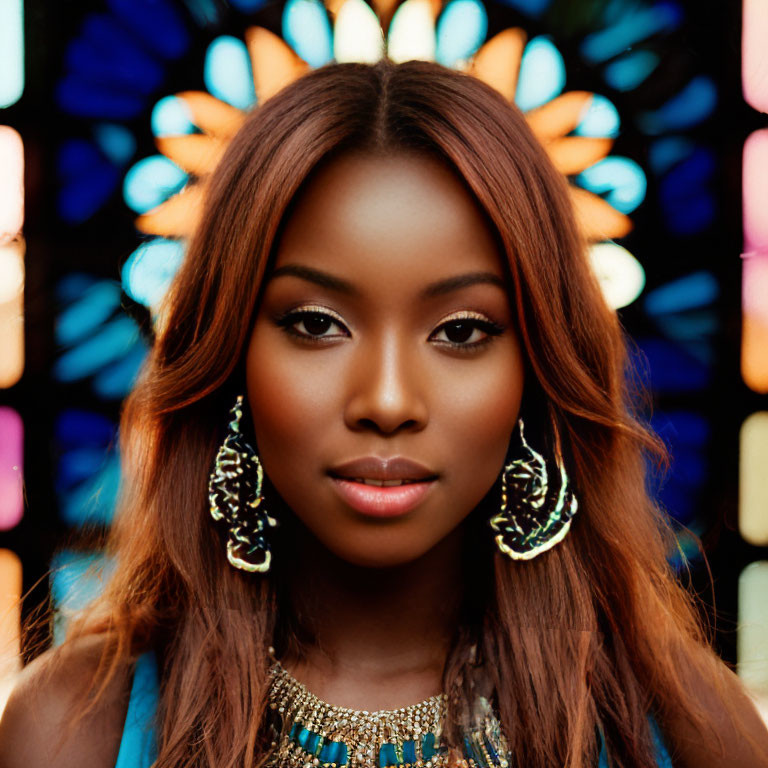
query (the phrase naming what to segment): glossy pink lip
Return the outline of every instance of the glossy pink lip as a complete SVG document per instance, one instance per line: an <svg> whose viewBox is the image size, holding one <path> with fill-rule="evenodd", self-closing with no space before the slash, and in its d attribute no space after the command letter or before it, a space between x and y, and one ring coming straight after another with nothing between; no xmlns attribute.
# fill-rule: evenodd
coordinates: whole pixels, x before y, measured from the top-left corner
<svg viewBox="0 0 768 768"><path fill-rule="evenodd" d="M402 515L411 510L421 502L435 483L435 480L414 481L398 486L380 487L341 478L333 477L332 481L338 493L344 501L359 512L368 516L384 518Z"/></svg>
<svg viewBox="0 0 768 768"><path fill-rule="evenodd" d="M375 517L393 517L405 514L421 502L433 486L437 478L437 474L418 462L399 456L386 458L373 456L368 456L343 463L332 468L328 473L332 478L335 489L347 504L363 514ZM360 479L391 480L404 480L404 485L383 487L356 482Z"/></svg>

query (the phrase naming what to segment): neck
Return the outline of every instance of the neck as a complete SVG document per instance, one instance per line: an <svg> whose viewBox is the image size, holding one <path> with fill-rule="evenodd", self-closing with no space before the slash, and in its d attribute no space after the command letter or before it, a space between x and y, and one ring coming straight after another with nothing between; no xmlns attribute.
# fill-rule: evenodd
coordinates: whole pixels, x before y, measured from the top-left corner
<svg viewBox="0 0 768 768"><path fill-rule="evenodd" d="M292 542L297 566L286 573L288 608L311 639L298 649L287 649L282 663L316 695L332 704L371 711L405 706L442 692L442 673L451 642L458 625L463 594L462 549L463 532L461 526L417 560L397 567L382 569L359 567L341 560L323 546L304 528Z"/></svg>

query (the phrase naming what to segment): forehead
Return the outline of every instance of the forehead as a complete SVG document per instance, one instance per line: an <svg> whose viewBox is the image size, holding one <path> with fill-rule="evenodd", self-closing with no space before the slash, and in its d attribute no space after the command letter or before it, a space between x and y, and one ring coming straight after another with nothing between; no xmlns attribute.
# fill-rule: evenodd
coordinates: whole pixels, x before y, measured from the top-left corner
<svg viewBox="0 0 768 768"><path fill-rule="evenodd" d="M359 280L382 278L388 274L427 279L469 270L485 270L503 276L502 262L492 226L472 194L448 164L429 154L412 152L388 156L369 155L355 152L338 156L320 166L303 185L285 221L277 252L276 266L299 263L338 272L353 272Z"/></svg>

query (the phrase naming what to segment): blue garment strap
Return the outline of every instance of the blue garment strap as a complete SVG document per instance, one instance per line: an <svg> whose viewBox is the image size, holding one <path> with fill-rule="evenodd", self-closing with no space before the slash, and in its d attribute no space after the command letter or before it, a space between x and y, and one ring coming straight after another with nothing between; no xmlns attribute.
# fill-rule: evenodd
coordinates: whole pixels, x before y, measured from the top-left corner
<svg viewBox="0 0 768 768"><path fill-rule="evenodd" d="M127 713L120 746L115 768L149 768L155 761L157 756L154 720L159 692L157 662L154 652L150 651L141 655L136 661Z"/></svg>
<svg viewBox="0 0 768 768"><path fill-rule="evenodd" d="M655 750L655 757L658 768L674 768L671 758L668 752L658 725L654 717L649 714L648 719ZM598 768L609 768L610 765L608 761L604 735L601 727L600 732L601 748L599 758Z"/></svg>

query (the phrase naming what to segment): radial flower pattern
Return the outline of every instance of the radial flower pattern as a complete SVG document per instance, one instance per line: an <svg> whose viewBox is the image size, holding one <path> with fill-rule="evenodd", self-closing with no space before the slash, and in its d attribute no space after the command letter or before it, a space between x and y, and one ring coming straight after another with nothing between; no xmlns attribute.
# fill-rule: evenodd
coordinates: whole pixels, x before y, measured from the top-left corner
<svg viewBox="0 0 768 768"><path fill-rule="evenodd" d="M547 35L530 39L522 28L508 28L486 41L488 23L485 8L479 0L451 0L444 7L439 0L407 0L393 11L377 6L378 13L361 0L289 0L283 9L283 38L257 25L245 30L244 41L228 36L216 37L207 50L203 76L209 92L190 91L160 100L153 111L152 126L160 154L140 160L127 173L124 184L125 201L139 214L136 225L141 232L156 237L133 253L123 269L123 284L130 295L155 297L145 303L154 311L172 275L165 257L171 250L168 241L185 241L195 230L209 177L249 109L259 105L311 69L335 60L373 63L386 55L395 62L417 59L434 61L482 79L519 107L556 168L569 179L569 189L577 219L588 243L601 245L591 253L609 303L616 307L635 300L644 285L644 272L632 255L609 240L626 236L633 226L628 214L642 202L645 194L645 174L637 164L626 158L608 156L619 128L618 112L607 98L585 91L564 92L565 68L562 56ZM385 34L382 18L392 15ZM609 289L619 279L623 290Z"/></svg>

